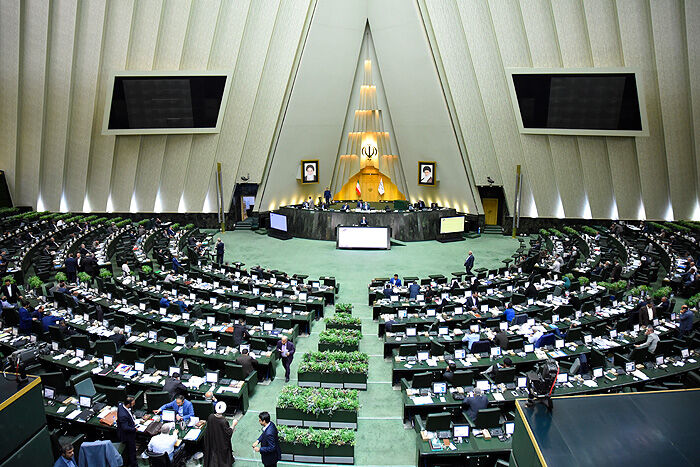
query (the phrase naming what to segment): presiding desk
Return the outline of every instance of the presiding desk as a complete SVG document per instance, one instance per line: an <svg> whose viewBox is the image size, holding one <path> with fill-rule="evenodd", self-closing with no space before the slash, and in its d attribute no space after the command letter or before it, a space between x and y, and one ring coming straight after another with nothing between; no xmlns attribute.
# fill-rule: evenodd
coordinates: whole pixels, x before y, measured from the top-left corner
<svg viewBox="0 0 700 467"><path fill-rule="evenodd" d="M339 210L342 204L336 203L331 209L325 210L306 209L298 207L281 207L278 212L287 217L288 233L296 237L320 240L336 240L336 226L341 225L346 226L359 225L362 217L366 217L369 227L385 226L390 227L394 239L401 241L419 241L436 239L439 233L440 225L440 218L457 216L457 210L450 208L427 209L418 211L355 210L353 204L350 211L346 212ZM373 203L373 209L386 205L379 203Z"/></svg>

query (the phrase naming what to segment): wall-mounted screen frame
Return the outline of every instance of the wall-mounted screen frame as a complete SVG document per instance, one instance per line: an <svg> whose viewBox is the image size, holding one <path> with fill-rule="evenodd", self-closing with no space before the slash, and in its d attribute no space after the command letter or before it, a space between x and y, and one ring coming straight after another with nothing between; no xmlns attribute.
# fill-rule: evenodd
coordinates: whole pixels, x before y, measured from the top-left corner
<svg viewBox="0 0 700 467"><path fill-rule="evenodd" d="M505 68L510 95L518 128L520 133L527 134L570 135L581 136L649 136L648 121L646 107L643 82L640 69L636 67L604 67L600 68ZM513 75L538 75L536 74L551 75L602 75L619 74L628 75L633 74L636 88L641 126L641 130L597 129L571 128L545 128L525 127L514 82Z"/></svg>
<svg viewBox="0 0 700 467"><path fill-rule="evenodd" d="M102 130L102 135L138 135L161 134L196 134L219 133L226 108L232 81L232 72L216 71L194 71L188 70L166 71L127 71L114 71L109 74L106 86L106 94ZM215 127L149 128L110 129L109 125L116 78L148 78L183 77L215 77L217 76L225 77L226 79L221 98Z"/></svg>

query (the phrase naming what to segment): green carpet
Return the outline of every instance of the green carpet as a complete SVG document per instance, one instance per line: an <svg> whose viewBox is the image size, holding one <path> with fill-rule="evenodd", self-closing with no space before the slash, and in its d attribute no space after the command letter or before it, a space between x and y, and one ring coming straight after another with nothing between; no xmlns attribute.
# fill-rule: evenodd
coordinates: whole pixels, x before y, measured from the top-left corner
<svg viewBox="0 0 700 467"><path fill-rule="evenodd" d="M360 349L370 355L368 390L360 393L361 408L359 413L355 465L367 466L376 465L412 466L416 464L416 431L405 429L402 420L402 407L401 392L391 387L391 363L383 358L383 345L377 334L377 323L372 320L372 310L367 304L367 287L372 278L392 275L425 277L429 274L443 274L449 278L451 272L464 271L463 264L468 250L473 250L476 259L475 267L495 268L503 266L501 260L509 257L518 246L518 242L508 237L491 235L465 241L443 244L436 242L414 242L394 247L388 251L368 251L336 250L334 242L294 239L284 241L260 235L250 231L238 231L220 235L226 246L225 261L242 261L249 267L256 265L292 273L308 274L313 279L323 275L335 276L341 287L336 302L350 303L354 305L353 315L363 319L363 338ZM240 420L234 432L232 443L237 466L260 465L259 456L251 447L260 432L257 416L260 411L270 411L274 421L276 397L284 383L284 373L280 363L275 381L266 386L260 384L250 402L249 411ZM297 356L292 366L292 383L296 383L296 369L303 353L317 349L318 335L325 325L321 320L313 324L311 335L299 337L297 344ZM327 317L335 311L328 306L325 311ZM309 465L283 462L279 465Z"/></svg>

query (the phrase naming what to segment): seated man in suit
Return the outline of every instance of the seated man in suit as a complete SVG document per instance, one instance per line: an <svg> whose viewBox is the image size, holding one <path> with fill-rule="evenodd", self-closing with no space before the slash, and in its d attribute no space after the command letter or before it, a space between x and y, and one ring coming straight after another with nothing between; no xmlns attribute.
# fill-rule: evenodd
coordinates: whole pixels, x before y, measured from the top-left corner
<svg viewBox="0 0 700 467"><path fill-rule="evenodd" d="M415 299L420 292L420 287L418 283L414 282L413 282L408 286L409 292L409 298L411 299Z"/></svg>
<svg viewBox="0 0 700 467"><path fill-rule="evenodd" d="M114 333L108 338L114 342L118 351L126 344L126 337L124 333L123 329L115 326L112 331Z"/></svg>
<svg viewBox="0 0 700 467"><path fill-rule="evenodd" d="M390 283L385 283L383 291L382 291L385 298L390 299L390 298L392 294L393 290Z"/></svg>
<svg viewBox="0 0 700 467"><path fill-rule="evenodd" d="M54 464L54 467L77 467L74 456L74 448L72 444L65 444L61 446L61 454Z"/></svg>
<svg viewBox="0 0 700 467"><path fill-rule="evenodd" d="M245 377L248 377L254 370L254 364L255 360L249 355L249 349L245 348L241 350L241 355L236 358L235 362L242 367L243 372Z"/></svg>
<svg viewBox="0 0 700 467"><path fill-rule="evenodd" d="M475 290L475 291L472 292L472 296L466 299L466 306L467 308L472 310L473 311L477 311L479 310L482 303L479 297L479 292Z"/></svg>
<svg viewBox="0 0 700 467"><path fill-rule="evenodd" d="M390 280L390 284L393 286L397 287L401 287L402 284L400 279L399 278L398 274L394 274L393 278Z"/></svg>
<svg viewBox="0 0 700 467"><path fill-rule="evenodd" d="M451 385L453 384L454 374L457 369L457 364L453 361L449 361L448 366L446 370L443 374L443 379Z"/></svg>
<svg viewBox="0 0 700 467"><path fill-rule="evenodd" d="M365 216L363 216L359 224L360 226L364 226L364 227L368 226L368 224L367 220Z"/></svg>
<svg viewBox="0 0 700 467"><path fill-rule="evenodd" d="M173 410L175 414L176 421L184 420L186 423L189 422L190 417L194 416L193 406L191 402L186 399L184 395L178 394L173 401L164 405L157 410L153 412L157 414L162 413L163 410Z"/></svg>
<svg viewBox="0 0 700 467"><path fill-rule="evenodd" d="M685 303L681 308L679 317L679 321L678 336L681 337L688 335L692 332L694 316L693 312L689 308Z"/></svg>
<svg viewBox="0 0 700 467"><path fill-rule="evenodd" d="M349 206L347 202L344 202L344 203L341 208L341 210L346 212L350 210Z"/></svg>
<svg viewBox="0 0 700 467"><path fill-rule="evenodd" d="M667 297L661 297L661 301L657 307L657 316L662 318L667 316L670 312L670 302Z"/></svg>
<svg viewBox="0 0 700 467"><path fill-rule="evenodd" d="M164 294L164 295L160 300L159 304L161 308L165 308L167 309L169 307L170 303L168 294Z"/></svg>
<svg viewBox="0 0 700 467"><path fill-rule="evenodd" d="M481 388L474 388L474 396L465 398L462 403L462 408L467 411L467 415L471 421L475 421L479 410L484 409L488 407L488 400L487 396L483 395Z"/></svg>

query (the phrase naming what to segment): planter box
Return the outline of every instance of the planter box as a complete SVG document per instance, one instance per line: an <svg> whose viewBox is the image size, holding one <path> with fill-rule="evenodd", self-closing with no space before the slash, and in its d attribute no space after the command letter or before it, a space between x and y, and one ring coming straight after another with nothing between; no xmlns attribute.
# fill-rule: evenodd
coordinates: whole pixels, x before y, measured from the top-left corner
<svg viewBox="0 0 700 467"><path fill-rule="evenodd" d="M314 444L308 446L280 441L280 446L282 453L282 459L287 461L335 464L354 464L354 446L336 446L318 447Z"/></svg>
<svg viewBox="0 0 700 467"><path fill-rule="evenodd" d="M340 351L351 352L359 350L359 344L355 345L351 345L345 346L339 344L323 343L319 343L318 346L319 351Z"/></svg>
<svg viewBox="0 0 700 467"><path fill-rule="evenodd" d="M324 461L323 453L324 451L323 447L318 447L314 444L307 446L301 444L297 444L294 449L295 451L294 457L294 461L299 462L304 462L323 463Z"/></svg>
<svg viewBox="0 0 700 467"><path fill-rule="evenodd" d="M326 328L329 329L350 329L361 330L361 324L348 324L330 323L326 323Z"/></svg>
<svg viewBox="0 0 700 467"><path fill-rule="evenodd" d="M321 373L317 372L303 372L299 371L298 374L298 385L301 387L320 387Z"/></svg>
<svg viewBox="0 0 700 467"><path fill-rule="evenodd" d="M367 374L351 374L338 372L330 373L308 372L298 372L298 384L302 387L319 387L347 389L353 389L366 390L367 386Z"/></svg>
<svg viewBox="0 0 700 467"><path fill-rule="evenodd" d="M358 413L355 411L347 411L339 410L331 414L321 413L317 415L290 408L276 408L277 423L292 426L299 426L319 428L346 428L357 429L357 419Z"/></svg>
<svg viewBox="0 0 700 467"><path fill-rule="evenodd" d="M329 457L327 456L338 457L354 457L354 446L344 445L331 445L333 446L328 446L324 448L324 456Z"/></svg>

